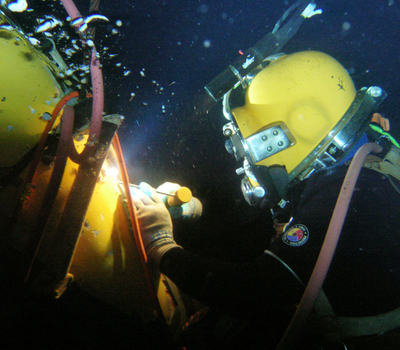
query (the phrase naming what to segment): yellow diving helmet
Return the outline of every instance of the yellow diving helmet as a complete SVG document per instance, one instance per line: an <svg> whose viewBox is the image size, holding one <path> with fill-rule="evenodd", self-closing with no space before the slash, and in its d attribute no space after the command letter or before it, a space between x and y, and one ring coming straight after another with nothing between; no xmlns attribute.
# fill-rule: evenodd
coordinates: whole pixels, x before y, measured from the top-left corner
<svg viewBox="0 0 400 350"><path fill-rule="evenodd" d="M251 76L246 77L233 89L225 95L223 104L225 117L231 121L223 127L224 135L228 137L227 149L234 153L237 160L244 159L244 165L236 171L245 175L241 186L246 199L252 205L258 204L265 198L271 208L275 205L284 206L285 191L288 185L307 178L314 171L339 163L364 134L369 122L372 109L386 97L386 93L379 87L362 88L358 93L350 76L343 66L329 55L314 51L305 51L292 54L274 57L271 63Z"/></svg>

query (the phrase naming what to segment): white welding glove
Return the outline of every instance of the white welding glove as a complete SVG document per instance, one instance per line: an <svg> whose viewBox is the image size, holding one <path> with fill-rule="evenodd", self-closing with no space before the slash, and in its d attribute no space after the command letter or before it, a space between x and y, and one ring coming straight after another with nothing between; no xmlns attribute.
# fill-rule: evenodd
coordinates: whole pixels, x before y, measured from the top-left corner
<svg viewBox="0 0 400 350"><path fill-rule="evenodd" d="M141 190L131 189L132 199L136 208L136 212L141 231L144 247L149 260L158 268L162 257L168 250L175 247L179 247L175 242L173 236L173 230L171 218L167 208L161 198L151 186L146 183L141 183L139 186Z"/></svg>

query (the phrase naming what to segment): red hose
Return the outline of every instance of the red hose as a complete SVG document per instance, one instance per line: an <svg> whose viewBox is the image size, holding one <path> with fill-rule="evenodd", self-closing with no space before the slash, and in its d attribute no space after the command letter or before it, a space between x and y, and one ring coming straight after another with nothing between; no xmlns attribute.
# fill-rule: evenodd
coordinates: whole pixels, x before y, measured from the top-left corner
<svg viewBox="0 0 400 350"><path fill-rule="evenodd" d="M95 46L93 46L91 55L90 66L91 77L93 98L91 122L88 142L83 151L79 154L76 152L72 152L70 157L74 162L79 163L91 156L96 148L96 144L99 139L103 117L104 101L104 87L100 61L97 55L97 52ZM62 3L68 14L72 20L82 16L72 0L61 0ZM75 26L79 30L80 23Z"/></svg>
<svg viewBox="0 0 400 350"><path fill-rule="evenodd" d="M80 154L72 147L70 155L71 160L78 164L80 163L92 155L95 149L100 136L103 117L104 99L104 89L102 73L100 66L100 62L95 49L93 47L91 59L91 66L92 92L93 96L91 121L87 143L84 149Z"/></svg>
<svg viewBox="0 0 400 350"><path fill-rule="evenodd" d="M36 255L40 246L40 242L42 241L44 230L56 199L65 169L65 165L67 161L70 147L72 143L71 136L73 128L74 116L74 109L67 105L64 110L62 128L59 142L57 150L55 163L52 172L50 180L48 185L41 205L41 209L38 216L36 225L30 237L27 247L26 255L31 263L26 277L26 281L28 280Z"/></svg>
<svg viewBox="0 0 400 350"><path fill-rule="evenodd" d="M346 174L341 189L325 238L314 269L301 300L293 317L286 331L276 350L287 350L292 348L301 332L303 326L314 305L317 297L321 289L331 263L340 235L357 179L366 157L370 152L378 153L382 151L382 147L372 142L364 145L357 151Z"/></svg>
<svg viewBox="0 0 400 350"><path fill-rule="evenodd" d="M90 126L88 143L82 153L78 155L72 141L71 137L73 129L74 111L72 107L66 106L64 112L61 134L57 150L55 165L48 185L42 205L37 224L29 240L27 248L27 254L31 262L34 262L41 241L44 228L53 206L62 178L68 156L72 157L77 154L80 162L90 156L96 148L96 144L100 135L103 115L104 101L104 91L103 80L100 63L95 48L93 46L90 65L93 96L91 124ZM51 121L47 124L40 141L33 161L28 171L25 182L29 184L32 180L42 153L47 137L48 133L51 129L57 116L65 104L71 99L78 96L78 92L74 92L60 99L53 111ZM78 10L72 0L61 0L70 17L74 19L81 16ZM32 263L28 270L27 279L29 278L30 272L32 267Z"/></svg>
<svg viewBox="0 0 400 350"><path fill-rule="evenodd" d="M42 152L45 146L48 135L57 117L61 110L67 102L76 97L78 97L78 92L73 92L63 97L59 102L58 102L53 111L51 115L51 120L47 123L45 128L42 134L33 160L29 168L27 175L25 179L25 183L31 183L42 154Z"/></svg>
<svg viewBox="0 0 400 350"><path fill-rule="evenodd" d="M81 17L81 15L79 11L72 0L61 0L62 3L68 14L71 18L72 20L76 18Z"/></svg>
<svg viewBox="0 0 400 350"><path fill-rule="evenodd" d="M163 314L159 304L157 296L155 292L151 276L147 266L147 256L145 251L140 229L131 195L129 184L129 179L126 168L119 139L117 133L113 139L113 144L116 154L118 162L120 174L123 183L127 201L128 208L133 230L135 242L137 247L141 262L147 284L149 293L154 305L156 311L159 317L163 319Z"/></svg>
<svg viewBox="0 0 400 350"><path fill-rule="evenodd" d="M113 139L113 145L116 153L121 179L123 183L126 196L129 213L132 223L136 244L138 248L140 257L143 264L147 264L147 256L144 247L143 241L140 232L140 227L136 215L132 199L130 194L129 179L126 168L119 139L117 133Z"/></svg>

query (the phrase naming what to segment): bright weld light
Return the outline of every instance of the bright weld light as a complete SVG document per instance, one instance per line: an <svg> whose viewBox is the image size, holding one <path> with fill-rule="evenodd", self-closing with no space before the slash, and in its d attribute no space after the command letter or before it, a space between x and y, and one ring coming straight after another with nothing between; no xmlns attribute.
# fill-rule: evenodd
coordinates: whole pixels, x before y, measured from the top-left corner
<svg viewBox="0 0 400 350"><path fill-rule="evenodd" d="M118 168L113 167L109 167L111 168L104 169L106 176L117 177L117 176L119 173L119 172Z"/></svg>

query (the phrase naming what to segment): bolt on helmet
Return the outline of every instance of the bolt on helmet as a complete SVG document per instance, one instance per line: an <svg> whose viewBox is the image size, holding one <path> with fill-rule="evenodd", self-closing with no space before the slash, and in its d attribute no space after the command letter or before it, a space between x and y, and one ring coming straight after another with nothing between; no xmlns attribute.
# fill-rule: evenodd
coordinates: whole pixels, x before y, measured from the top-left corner
<svg viewBox="0 0 400 350"><path fill-rule="evenodd" d="M380 87L364 88L357 92L350 76L343 66L329 55L314 51L306 51L277 57L265 67L259 70L255 75L247 77L224 97L224 114L230 121L223 129L224 135L228 137L227 149L234 153L237 160L243 159L243 166L236 171L245 175L242 181L242 189L246 199L252 206L264 200L270 201L269 206L284 205L285 191L288 185L307 178L313 172L339 163L364 134L369 122L372 109L385 98L386 94Z"/></svg>

